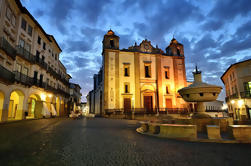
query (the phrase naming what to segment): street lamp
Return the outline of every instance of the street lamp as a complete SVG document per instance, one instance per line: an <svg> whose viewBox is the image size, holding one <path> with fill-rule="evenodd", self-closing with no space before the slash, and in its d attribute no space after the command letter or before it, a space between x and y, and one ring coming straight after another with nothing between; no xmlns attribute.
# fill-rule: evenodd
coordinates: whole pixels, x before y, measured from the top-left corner
<svg viewBox="0 0 251 166"><path fill-rule="evenodd" d="M241 99L239 100L238 101L238 106L241 108L244 103L245 102Z"/></svg>
<svg viewBox="0 0 251 166"><path fill-rule="evenodd" d="M40 96L42 101L45 101L46 99L46 94L42 93Z"/></svg>

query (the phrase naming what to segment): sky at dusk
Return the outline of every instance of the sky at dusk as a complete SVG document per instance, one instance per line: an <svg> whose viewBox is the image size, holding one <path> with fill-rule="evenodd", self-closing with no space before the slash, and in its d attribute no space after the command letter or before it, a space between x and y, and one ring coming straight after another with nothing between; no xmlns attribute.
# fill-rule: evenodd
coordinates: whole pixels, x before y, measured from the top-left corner
<svg viewBox="0 0 251 166"><path fill-rule="evenodd" d="M192 72L196 63L202 71L203 79L206 82L223 86L220 77L228 66L236 62L251 58L251 0L138 0L22 0L22 3L38 21L47 33L54 35L63 51L60 56L60 59L66 67L68 72L72 77L71 81L79 84L82 88L82 101L93 86L93 74L97 73L101 66L102 58L102 40L105 33L111 28L120 38L120 49L127 48L136 42L139 44L142 40L146 38L152 42L152 45L158 45L163 51L169 45L170 41L174 35L177 40L184 45L187 79L193 81ZM220 94L220 99L223 100L225 95L225 90Z"/></svg>

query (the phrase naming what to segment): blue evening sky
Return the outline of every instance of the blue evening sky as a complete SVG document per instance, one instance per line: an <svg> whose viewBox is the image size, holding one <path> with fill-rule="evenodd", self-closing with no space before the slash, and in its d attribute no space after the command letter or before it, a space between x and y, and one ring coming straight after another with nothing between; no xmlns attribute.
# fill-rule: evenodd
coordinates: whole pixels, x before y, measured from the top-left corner
<svg viewBox="0 0 251 166"><path fill-rule="evenodd" d="M228 66L236 62L251 58L251 0L141 0L22 0L23 4L38 21L47 33L54 35L63 51L60 57L68 72L72 77L71 81L79 84L82 88L83 100L87 94L93 87L93 74L97 73L101 65L102 59L102 40L105 33L111 28L120 38L120 48L126 48L132 45L136 42L139 43L146 38L151 41L154 46L157 44L163 51L168 45L174 34L177 40L184 45L187 77L188 80L192 80L192 72L196 63L202 71L204 81L213 84L223 86L220 77ZM220 99L224 101L225 91L220 94Z"/></svg>

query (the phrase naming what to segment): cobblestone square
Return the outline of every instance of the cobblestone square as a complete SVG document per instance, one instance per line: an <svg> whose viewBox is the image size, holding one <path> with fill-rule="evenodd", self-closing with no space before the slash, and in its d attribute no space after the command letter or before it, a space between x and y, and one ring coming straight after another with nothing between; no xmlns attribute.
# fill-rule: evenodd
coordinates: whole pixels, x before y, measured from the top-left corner
<svg viewBox="0 0 251 166"><path fill-rule="evenodd" d="M138 134L135 130L138 126L137 121L104 119L102 118L73 120L65 118L57 118L55 119L49 119L33 120L4 124L0 124L0 156L1 166L14 165L23 165L27 166L32 165L77 165L95 165L99 166L106 165L112 166L123 165L127 166L134 165L168 165L193 166L200 165L204 166L211 165L219 165L223 166L250 165L251 161L251 144L228 144L206 143L195 143L156 138Z"/></svg>

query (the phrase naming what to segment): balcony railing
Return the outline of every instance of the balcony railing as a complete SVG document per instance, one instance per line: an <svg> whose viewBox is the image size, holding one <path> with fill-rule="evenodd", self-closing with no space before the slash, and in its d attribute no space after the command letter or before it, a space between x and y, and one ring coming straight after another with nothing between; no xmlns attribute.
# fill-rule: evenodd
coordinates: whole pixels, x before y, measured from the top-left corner
<svg viewBox="0 0 251 166"><path fill-rule="evenodd" d="M35 58L34 57L34 55L33 55L28 51L22 47L18 46L17 47L17 55L19 55L23 58L30 62L30 63L34 63L35 59L34 61Z"/></svg>
<svg viewBox="0 0 251 166"><path fill-rule="evenodd" d="M28 86L32 86L33 84L33 79L30 77L19 72L15 71L16 72L13 72L15 76L15 81L17 81L17 82Z"/></svg>
<svg viewBox="0 0 251 166"><path fill-rule="evenodd" d="M9 56L13 59L15 59L16 55L15 57L16 51L17 50L13 47L11 45L4 37L1 37L0 40L0 48L4 50L7 54Z"/></svg>
<svg viewBox="0 0 251 166"><path fill-rule="evenodd" d="M226 103L227 102L231 100L232 99L238 99L239 97L240 96L236 93L231 95L230 95L225 98Z"/></svg>
<svg viewBox="0 0 251 166"><path fill-rule="evenodd" d="M35 63L38 64L38 65L46 70L47 70L47 66L48 66L46 62L43 62L45 61L40 58L35 57L37 58L35 58Z"/></svg>
<svg viewBox="0 0 251 166"><path fill-rule="evenodd" d="M245 91L240 93L241 94L241 98L251 98L251 92L249 91Z"/></svg>
<svg viewBox="0 0 251 166"><path fill-rule="evenodd" d="M3 37L1 37L0 40L0 48L4 50L7 54L9 56L13 59L15 59L16 55L17 55L25 59L31 63L35 63L37 64L44 69L49 73L55 77L56 78L63 82L64 84L68 86L69 82L59 74L53 69L49 66L48 66L46 62L40 58L35 57L35 56L28 51L23 48L19 46L15 47L17 48L12 47L10 43ZM26 81L25 78L20 75L17 81L21 81L20 82ZM7 79L8 75L5 76L1 76L3 77L7 77L4 79ZM15 78L15 76L10 76L14 78L12 80L16 79ZM9 75L14 75L12 74L14 73L10 74ZM7 72L6 70L5 72ZM22 79L24 80L21 80Z"/></svg>
<svg viewBox="0 0 251 166"><path fill-rule="evenodd" d="M6 83L10 84L14 82L15 77L13 73L1 65L0 66L0 80Z"/></svg>

